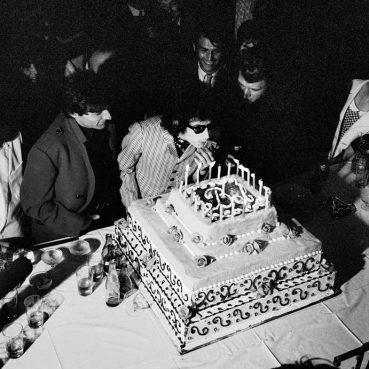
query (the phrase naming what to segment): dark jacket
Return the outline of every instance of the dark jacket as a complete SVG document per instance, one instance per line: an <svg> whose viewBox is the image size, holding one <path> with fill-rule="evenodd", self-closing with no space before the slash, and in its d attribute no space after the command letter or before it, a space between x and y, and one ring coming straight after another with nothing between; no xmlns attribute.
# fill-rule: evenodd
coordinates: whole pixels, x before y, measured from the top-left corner
<svg viewBox="0 0 369 369"><path fill-rule="evenodd" d="M65 236L77 236L89 226L90 220L83 212L92 200L95 189L95 178L84 143L86 139L75 120L60 114L32 148L30 152L21 189L21 203L25 213L32 218L32 232L37 243Z"/></svg>

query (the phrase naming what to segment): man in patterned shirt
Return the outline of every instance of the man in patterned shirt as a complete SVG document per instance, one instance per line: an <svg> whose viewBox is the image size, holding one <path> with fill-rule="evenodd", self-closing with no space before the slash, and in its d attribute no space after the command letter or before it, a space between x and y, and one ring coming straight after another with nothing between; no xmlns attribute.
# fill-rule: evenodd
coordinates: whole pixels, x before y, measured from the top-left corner
<svg viewBox="0 0 369 369"><path fill-rule="evenodd" d="M169 191L183 181L187 165L189 165L189 180L201 163L201 169L200 173L203 177L207 173L209 166L214 160L213 153L218 144L208 139L214 134L211 118L211 111L204 99L199 99L195 92L187 91L187 93L176 96L171 108L165 116L156 116L141 122L135 123L129 128L129 132L124 138L122 144L122 150L118 157L119 166L122 183L120 191L123 204L127 207L136 199L156 196Z"/></svg>

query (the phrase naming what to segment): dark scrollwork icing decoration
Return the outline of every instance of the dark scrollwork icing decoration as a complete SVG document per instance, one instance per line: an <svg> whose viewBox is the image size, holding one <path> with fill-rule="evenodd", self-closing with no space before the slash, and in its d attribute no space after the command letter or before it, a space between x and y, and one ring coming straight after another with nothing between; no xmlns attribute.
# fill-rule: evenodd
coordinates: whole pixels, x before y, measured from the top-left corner
<svg viewBox="0 0 369 369"><path fill-rule="evenodd" d="M312 285L313 287L317 287L320 292L324 292L330 289L330 287L331 287L329 283L326 284L324 289L324 287L322 287L322 284L320 280L316 280Z"/></svg>
<svg viewBox="0 0 369 369"><path fill-rule="evenodd" d="M229 246L234 242L235 238L234 236L230 235L226 235L221 238L221 241L224 245Z"/></svg>
<svg viewBox="0 0 369 369"><path fill-rule="evenodd" d="M220 296L222 300L224 300L229 298L237 293L237 289L235 289L232 293L232 288L236 286L235 285L233 282L231 285L227 286L228 285L223 285L220 289Z"/></svg>
<svg viewBox="0 0 369 369"><path fill-rule="evenodd" d="M297 262L293 265L293 269L295 269L298 274L306 272L306 266L304 262L303 261L299 261Z"/></svg>
<svg viewBox="0 0 369 369"><path fill-rule="evenodd" d="M196 244L202 243L203 242L203 238L202 235L198 234L199 233L194 233L191 238L191 241Z"/></svg>
<svg viewBox="0 0 369 369"><path fill-rule="evenodd" d="M266 223L263 223L261 227L261 231L266 234L271 233L272 233L275 228L275 225L265 222Z"/></svg>
<svg viewBox="0 0 369 369"><path fill-rule="evenodd" d="M233 316L235 317L239 317L243 320L249 319L248 318L252 315L248 312L247 312L243 315L241 310L239 309L235 309L233 312Z"/></svg>
<svg viewBox="0 0 369 369"><path fill-rule="evenodd" d="M285 296L283 300L282 297L278 295L272 298L272 302L276 304L277 303L278 303L282 306L286 306L290 303L290 299L289 298Z"/></svg>
<svg viewBox="0 0 369 369"><path fill-rule="evenodd" d="M292 291L292 295L300 294L299 295L300 300L305 300L308 296L308 292L306 291L304 291L300 288L294 288Z"/></svg>
<svg viewBox="0 0 369 369"><path fill-rule="evenodd" d="M221 326L224 327L228 326L232 323L231 320L227 319L228 320L224 319L224 321L220 316L216 316L212 321L213 324L220 323Z"/></svg>
<svg viewBox="0 0 369 369"><path fill-rule="evenodd" d="M204 336L208 334L209 332L209 328L205 327L201 330L197 327L196 326L192 326L190 329L190 332L193 334L197 334L201 336Z"/></svg>
<svg viewBox="0 0 369 369"><path fill-rule="evenodd" d="M307 271L311 271L313 270L315 265L315 261L314 257L310 257L306 260L305 265Z"/></svg>
<svg viewBox="0 0 369 369"><path fill-rule="evenodd" d="M260 313L265 313L269 310L269 306L266 304L264 307L263 304L260 302L256 302L253 307L255 308L253 309L259 309Z"/></svg>
<svg viewBox="0 0 369 369"><path fill-rule="evenodd" d="M178 331L180 331L181 325L182 325L180 321L177 318L173 310L171 308L170 310L170 315L172 319L172 324L173 322L174 328Z"/></svg>
<svg viewBox="0 0 369 369"><path fill-rule="evenodd" d="M278 279L281 280L285 279L286 278L288 274L287 275L288 268L285 266L284 266L280 268L278 272Z"/></svg>
<svg viewBox="0 0 369 369"><path fill-rule="evenodd" d="M172 237L175 242L179 243L183 241L183 234L181 230L176 226L172 225L174 226L169 227L168 232Z"/></svg>
<svg viewBox="0 0 369 369"><path fill-rule="evenodd" d="M195 257L195 262L198 267L205 267L209 265L215 261L216 260L214 257L207 255L203 255Z"/></svg>

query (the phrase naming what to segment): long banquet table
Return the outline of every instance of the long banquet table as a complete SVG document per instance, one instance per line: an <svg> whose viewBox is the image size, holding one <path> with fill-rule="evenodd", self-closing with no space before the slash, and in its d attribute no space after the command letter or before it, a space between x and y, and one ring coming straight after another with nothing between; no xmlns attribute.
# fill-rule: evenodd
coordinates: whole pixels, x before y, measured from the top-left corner
<svg viewBox="0 0 369 369"><path fill-rule="evenodd" d="M368 236L369 213L361 209L358 191L352 184L354 178L349 169L350 163L336 168L324 186L326 193L335 194L355 203L357 210L356 214L334 221L325 210L315 206L308 215L304 213L304 225L323 241L325 255L335 262L339 275L338 279L342 293L329 299L234 335L215 343L181 356L165 333L151 309L145 309L133 314L130 308L130 298L115 308L107 307L104 301L105 288L103 283L89 296L83 297L78 294L73 268L78 264L68 252L67 244L60 245L67 256L65 262L54 268L55 280L53 290L62 294L65 298L63 303L45 324L43 333L20 358L7 360L4 369L56 369L149 368L153 369L198 368L259 369L274 368L283 363L290 363L305 357L317 357L332 360L335 356L358 347L369 340L369 269ZM94 231L82 237L94 245L93 261L99 258L106 234L113 232L113 226ZM351 359L341 363L341 368L352 368L356 360ZM46 267L41 261L34 265L35 272ZM28 280L25 280L21 294L29 292ZM5 357L5 349L0 340L0 358ZM25 324L24 313L17 320ZM296 181L306 181L303 176Z"/></svg>

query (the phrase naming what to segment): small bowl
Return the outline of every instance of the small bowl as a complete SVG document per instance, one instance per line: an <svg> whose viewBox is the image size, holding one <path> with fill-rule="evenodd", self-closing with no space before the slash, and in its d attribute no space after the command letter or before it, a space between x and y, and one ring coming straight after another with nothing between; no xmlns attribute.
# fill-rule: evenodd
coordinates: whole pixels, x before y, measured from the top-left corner
<svg viewBox="0 0 369 369"><path fill-rule="evenodd" d="M91 248L89 242L85 240L79 240L72 244L69 249L71 254L77 256L82 256L87 254L91 252Z"/></svg>
<svg viewBox="0 0 369 369"><path fill-rule="evenodd" d="M60 263L64 258L64 257L63 253L61 249L49 249L51 250L47 250L42 253L41 260L46 264L52 266L54 266Z"/></svg>
<svg viewBox="0 0 369 369"><path fill-rule="evenodd" d="M49 274L44 272L39 272L31 275L29 281L30 284L35 290L42 291L49 289L52 285L53 281Z"/></svg>

